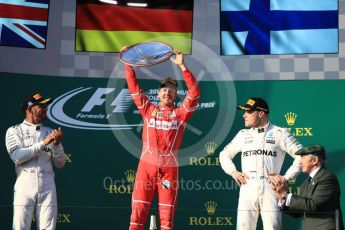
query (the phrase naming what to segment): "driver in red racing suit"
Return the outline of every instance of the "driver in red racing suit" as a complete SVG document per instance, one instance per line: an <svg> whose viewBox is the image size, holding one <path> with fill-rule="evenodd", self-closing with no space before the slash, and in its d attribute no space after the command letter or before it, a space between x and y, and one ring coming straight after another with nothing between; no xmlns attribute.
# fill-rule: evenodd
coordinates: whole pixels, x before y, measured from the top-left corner
<svg viewBox="0 0 345 230"><path fill-rule="evenodd" d="M151 104L146 95L141 90L138 84L134 70L131 66L125 64L125 73L129 91L144 120L142 139L143 144L141 156L138 167L132 197L132 210L129 229L143 229L148 216L151 202L156 191L158 195L159 214L161 229L173 229L173 218L177 200L178 182L178 149L181 144L186 124L197 105L200 94L200 89L193 75L187 68L184 63L182 53L176 52L176 59L169 59L181 68L186 84L188 88L188 92L180 107L173 106L177 95L177 85L176 81L170 78L164 79L161 83L158 97L160 101L160 105Z"/></svg>

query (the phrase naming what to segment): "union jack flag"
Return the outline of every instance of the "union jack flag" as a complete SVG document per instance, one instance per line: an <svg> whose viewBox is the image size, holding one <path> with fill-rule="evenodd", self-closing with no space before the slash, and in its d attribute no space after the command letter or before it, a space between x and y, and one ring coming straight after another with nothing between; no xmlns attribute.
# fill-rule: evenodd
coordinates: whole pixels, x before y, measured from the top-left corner
<svg viewBox="0 0 345 230"><path fill-rule="evenodd" d="M45 48L46 44L47 30L48 13L49 5L49 0L0 0L0 46L10 46L32 48Z"/></svg>

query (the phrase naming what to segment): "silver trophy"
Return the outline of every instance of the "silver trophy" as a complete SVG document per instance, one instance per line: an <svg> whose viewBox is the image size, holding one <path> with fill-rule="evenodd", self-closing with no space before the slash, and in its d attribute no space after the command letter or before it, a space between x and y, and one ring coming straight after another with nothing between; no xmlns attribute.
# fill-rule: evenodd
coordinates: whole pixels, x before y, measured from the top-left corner
<svg viewBox="0 0 345 230"><path fill-rule="evenodd" d="M144 43L139 43L130 46L126 49L120 52L120 60L124 63L133 66L148 66L157 64L165 61L169 59L173 53L173 49L170 45L160 42L142 42Z"/></svg>

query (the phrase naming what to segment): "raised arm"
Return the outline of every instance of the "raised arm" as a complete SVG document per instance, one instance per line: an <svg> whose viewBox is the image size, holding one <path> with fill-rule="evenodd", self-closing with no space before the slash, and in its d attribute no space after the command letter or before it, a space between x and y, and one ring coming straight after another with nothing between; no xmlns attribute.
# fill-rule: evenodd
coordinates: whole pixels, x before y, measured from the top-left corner
<svg viewBox="0 0 345 230"><path fill-rule="evenodd" d="M197 107L200 96L200 88L194 76L185 65L183 55L182 53L177 51L178 52L175 52L176 56L175 59L171 58L170 60L174 63L179 66L183 74L184 79L187 86L188 92L182 104L183 107L187 113L186 114L185 120L187 120L195 109Z"/></svg>
<svg viewBox="0 0 345 230"><path fill-rule="evenodd" d="M143 91L141 90L137 80L135 72L132 66L126 65L125 66L125 74L129 92L133 99L135 104L139 110L142 115L144 115L149 107L150 105L150 103L147 97Z"/></svg>

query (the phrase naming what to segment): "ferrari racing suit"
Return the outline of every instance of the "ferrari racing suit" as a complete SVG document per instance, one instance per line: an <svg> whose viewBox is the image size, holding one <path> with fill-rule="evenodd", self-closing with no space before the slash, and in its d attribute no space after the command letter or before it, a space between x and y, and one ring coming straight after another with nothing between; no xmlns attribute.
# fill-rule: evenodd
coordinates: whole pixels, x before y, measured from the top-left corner
<svg viewBox="0 0 345 230"><path fill-rule="evenodd" d="M57 202L56 191L52 161L56 167L61 168L64 166L66 160L62 144L55 145L52 143L48 145L44 144L43 139L51 133L51 129L40 124L36 125L30 123L25 120L20 124L9 128L6 133L6 147L11 159L15 164L17 178L14 187L14 204L13 229L18 230L30 230L34 212L36 209L36 220L38 229L55 230L57 214Z"/></svg>
<svg viewBox="0 0 345 230"><path fill-rule="evenodd" d="M185 70L183 74L188 90L188 92L180 107L157 105L151 103L139 87L134 70L129 65L125 66L126 79L130 93L143 118L142 151L137 171L132 198L132 212L130 220L130 229L144 229L144 225L146 221L154 194L158 191L158 197L159 213L161 229L173 229L173 218L177 200L178 182L178 151L181 144L186 124L197 106L200 93L200 89L193 75L189 70Z"/></svg>
<svg viewBox="0 0 345 230"><path fill-rule="evenodd" d="M281 223L281 213L278 206L278 200L267 179L269 173L275 173L279 174L286 154L287 153L294 158L293 163L284 175L285 180L289 180L295 178L301 171L299 164L300 157L294 155L302 146L288 130L269 123L263 128L253 128L240 130L235 137L224 149L220 154L220 160L221 166L226 173L230 175L237 170L232 160L236 154L241 152L241 162L242 172L249 176L247 180L247 184L241 185L239 199L237 221L237 229L246 230L255 230L259 212L260 212L265 230L277 230L282 228Z"/></svg>

